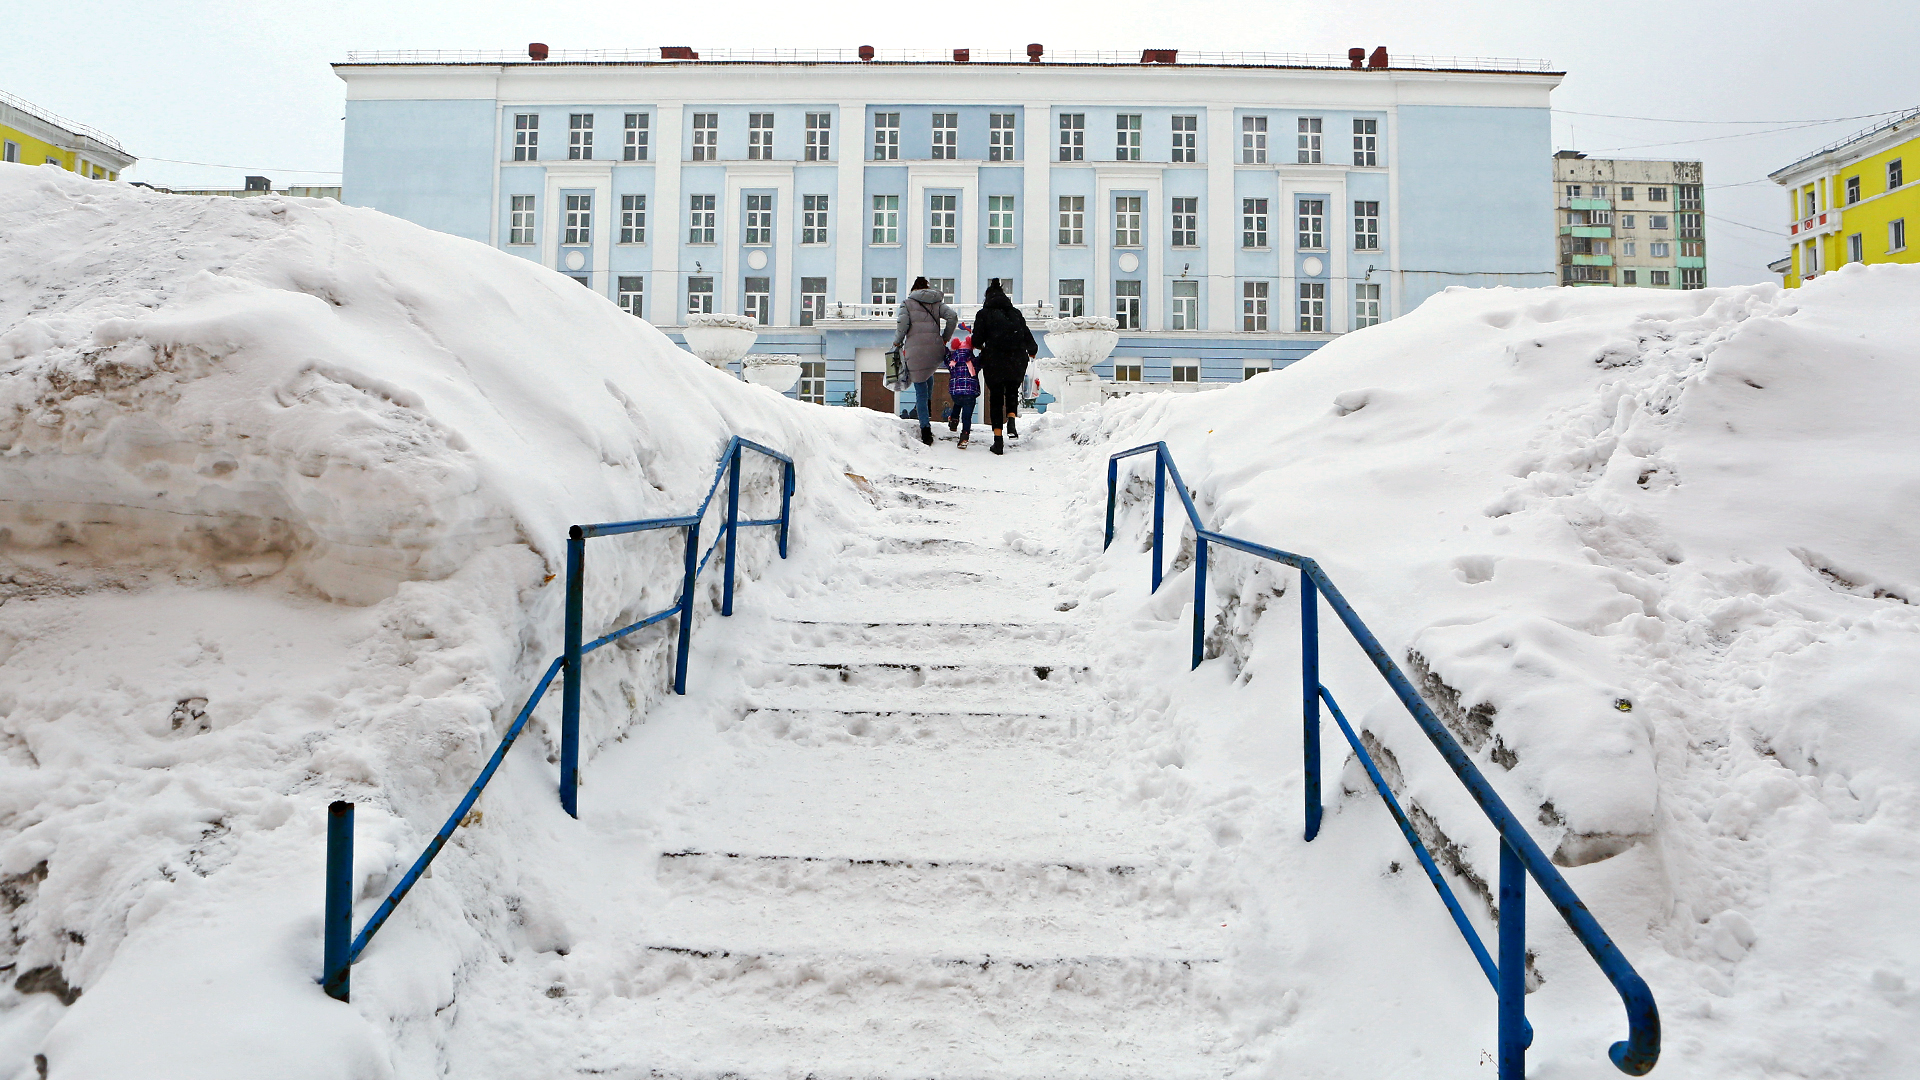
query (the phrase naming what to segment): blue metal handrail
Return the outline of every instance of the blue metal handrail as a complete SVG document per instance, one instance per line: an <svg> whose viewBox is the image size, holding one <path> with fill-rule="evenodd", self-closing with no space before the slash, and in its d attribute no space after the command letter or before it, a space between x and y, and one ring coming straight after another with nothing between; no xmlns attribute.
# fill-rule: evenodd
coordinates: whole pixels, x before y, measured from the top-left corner
<svg viewBox="0 0 1920 1080"><path fill-rule="evenodd" d="M1532 1032L1524 1014L1526 876L1531 876L1617 991L1626 1010L1630 1035L1610 1047L1610 1058L1621 1071L1638 1077L1652 1070L1659 1057L1660 1023L1656 1004L1646 984L1369 629L1313 559L1206 529L1164 441L1110 455L1104 547L1114 540L1119 461L1141 454L1155 454L1151 589L1158 591L1163 579L1165 489L1170 476L1196 535L1192 667L1203 661L1209 546L1215 544L1299 569L1301 592L1303 752L1305 775L1305 840L1316 838L1321 822L1320 703L1325 702L1498 994L1499 1080L1522 1080ZM1497 917L1497 959L1490 954L1368 752L1319 676L1318 613L1322 595L1500 834L1501 846Z"/></svg>
<svg viewBox="0 0 1920 1080"><path fill-rule="evenodd" d="M329 804L327 870L322 985L328 995L345 1002L350 998L350 968L462 823L556 677L564 673L559 794L566 813L577 819L580 695L585 654L674 615L680 615L673 691L685 695L695 583L712 555L724 543L727 572L723 582L721 616L731 616L737 563L735 534L742 527L778 527L778 556L787 558L796 469L790 457L754 442L733 436L721 456L714 479L698 510L690 515L570 527L568 536L564 652L553 660L461 802L357 935L351 935L354 803L340 800ZM586 539L662 529L684 529L683 584L674 605L582 644ZM752 450L782 463L781 510L777 518L746 520L739 519L740 469L744 450ZM719 535L701 558L696 559L701 524L724 477L728 482L726 516Z"/></svg>

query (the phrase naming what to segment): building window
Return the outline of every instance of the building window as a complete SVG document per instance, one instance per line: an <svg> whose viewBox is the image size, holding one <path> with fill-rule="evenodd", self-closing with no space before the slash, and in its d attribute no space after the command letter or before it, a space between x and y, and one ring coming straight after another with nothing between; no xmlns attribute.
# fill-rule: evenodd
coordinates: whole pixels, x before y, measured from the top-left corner
<svg viewBox="0 0 1920 1080"><path fill-rule="evenodd" d="M1618 219L1619 227L1624 230L1630 230L1635 228L1636 216L1633 214L1621 214Z"/></svg>
<svg viewBox="0 0 1920 1080"><path fill-rule="evenodd" d="M1058 293L1059 299L1058 308L1059 316L1063 318L1085 316L1085 279L1063 279L1058 281Z"/></svg>
<svg viewBox="0 0 1920 1080"><path fill-rule="evenodd" d="M1322 163L1322 118L1314 117L1299 117L1297 123L1297 163Z"/></svg>
<svg viewBox="0 0 1920 1080"><path fill-rule="evenodd" d="M577 159L584 160L593 158L593 114L569 114L569 159Z"/></svg>
<svg viewBox="0 0 1920 1080"><path fill-rule="evenodd" d="M1678 237L1682 240L1703 240L1704 234L1703 213L1681 213L1677 215Z"/></svg>
<svg viewBox="0 0 1920 1080"><path fill-rule="evenodd" d="M646 195L622 195L621 200L621 220L619 236L619 244L645 244L646 216Z"/></svg>
<svg viewBox="0 0 1920 1080"><path fill-rule="evenodd" d="M900 113L896 112L878 112L873 115L873 142L872 159L877 161L884 160L898 160L899 154Z"/></svg>
<svg viewBox="0 0 1920 1080"><path fill-rule="evenodd" d="M1117 383L1138 383L1142 381L1142 365L1137 363L1129 364L1115 363L1114 367L1113 381Z"/></svg>
<svg viewBox="0 0 1920 1080"><path fill-rule="evenodd" d="M1864 262L1864 247L1862 234L1856 233L1847 237L1848 262Z"/></svg>
<svg viewBox="0 0 1920 1080"><path fill-rule="evenodd" d="M538 159L538 128L539 116L535 114L515 114L515 125L514 161L530 161ZM18 161L16 156L7 158L10 161Z"/></svg>
<svg viewBox="0 0 1920 1080"><path fill-rule="evenodd" d="M829 244L828 219L829 203L830 197L824 194L803 195L803 224L801 244Z"/></svg>
<svg viewBox="0 0 1920 1080"><path fill-rule="evenodd" d="M1702 185L1678 185L1675 192L1676 200L1676 208L1680 210L1693 210L1697 211L1702 209Z"/></svg>
<svg viewBox="0 0 1920 1080"><path fill-rule="evenodd" d="M1669 229L1669 215L1649 215L1649 226L1652 230L1663 231Z"/></svg>
<svg viewBox="0 0 1920 1080"><path fill-rule="evenodd" d="M584 287L591 289L592 285L590 276L585 274L569 274L570 279Z"/></svg>
<svg viewBox="0 0 1920 1080"><path fill-rule="evenodd" d="M1377 119L1353 119L1353 162L1356 167L1377 167Z"/></svg>
<svg viewBox="0 0 1920 1080"><path fill-rule="evenodd" d="M693 133L692 159L696 161L718 160L718 113L694 113L692 117Z"/></svg>
<svg viewBox="0 0 1920 1080"><path fill-rule="evenodd" d="M1620 201L1635 201L1635 189L1630 186L1623 186L1620 190Z"/></svg>
<svg viewBox="0 0 1920 1080"><path fill-rule="evenodd" d="M1011 161L1016 160L1014 137L1015 133L1015 113L992 113L989 118L989 161Z"/></svg>
<svg viewBox="0 0 1920 1080"><path fill-rule="evenodd" d="M1076 196L1061 196L1059 200L1059 246L1084 246L1084 197Z"/></svg>
<svg viewBox="0 0 1920 1080"><path fill-rule="evenodd" d="M802 277L801 282L800 326L811 326L824 314L826 306L826 277Z"/></svg>
<svg viewBox="0 0 1920 1080"><path fill-rule="evenodd" d="M1266 332L1269 328L1269 283L1265 281L1243 281L1243 331L1252 332Z"/></svg>
<svg viewBox="0 0 1920 1080"><path fill-rule="evenodd" d="M954 299L955 291L955 282L954 278L928 277L929 287L938 291L941 295L943 302L950 302Z"/></svg>
<svg viewBox="0 0 1920 1080"><path fill-rule="evenodd" d="M564 227L563 244L573 246L582 246L591 244L592 195L588 194L565 195L566 209Z"/></svg>
<svg viewBox="0 0 1920 1080"><path fill-rule="evenodd" d="M649 158L650 115L643 113L627 113L624 118L624 136L623 159L629 161L643 161Z"/></svg>
<svg viewBox="0 0 1920 1080"><path fill-rule="evenodd" d="M1354 201L1354 246L1356 250L1377 250L1379 246L1379 205L1377 201L1358 201Z"/></svg>
<svg viewBox="0 0 1920 1080"><path fill-rule="evenodd" d="M1569 184L1565 186L1565 193L1568 198L1577 198L1581 197L1583 187L1579 184Z"/></svg>
<svg viewBox="0 0 1920 1080"><path fill-rule="evenodd" d="M1059 118L1060 123L1059 140L1059 161L1084 161L1084 119L1084 114L1063 114Z"/></svg>
<svg viewBox="0 0 1920 1080"><path fill-rule="evenodd" d="M1171 365L1170 381L1176 383L1197 384L1200 380L1200 368L1198 364L1182 364L1176 363Z"/></svg>
<svg viewBox="0 0 1920 1080"><path fill-rule="evenodd" d="M1116 280L1114 284L1114 316L1119 330L1137 330L1142 328L1142 309L1141 282L1137 280Z"/></svg>
<svg viewBox="0 0 1920 1080"><path fill-rule="evenodd" d="M826 365L824 360L819 361L803 361L801 365L802 371L797 390L799 400L823 405L825 399Z"/></svg>
<svg viewBox="0 0 1920 1080"><path fill-rule="evenodd" d="M1247 198L1243 200L1243 248L1254 249L1263 249L1268 247L1268 200L1264 199Z"/></svg>
<svg viewBox="0 0 1920 1080"><path fill-rule="evenodd" d="M1197 159L1197 115L1176 115L1171 118L1172 132L1172 163L1194 163Z"/></svg>
<svg viewBox="0 0 1920 1080"><path fill-rule="evenodd" d="M1116 161L1140 161L1141 145L1142 115L1138 114L1116 114Z"/></svg>
<svg viewBox="0 0 1920 1080"><path fill-rule="evenodd" d="M929 231L927 243L931 246L951 246L957 244L957 195L931 194L929 198Z"/></svg>
<svg viewBox="0 0 1920 1080"><path fill-rule="evenodd" d="M805 152L805 161L831 161L831 114L823 112L810 112L805 114L806 133Z"/></svg>
<svg viewBox="0 0 1920 1080"><path fill-rule="evenodd" d="M1887 187L1889 191L1902 186L1904 182L1903 173L1903 163L1900 158L1889 162L1886 167L1887 177Z"/></svg>
<svg viewBox="0 0 1920 1080"><path fill-rule="evenodd" d="M936 160L945 159L957 159L958 114L951 112L933 112L932 117L932 138L931 157Z"/></svg>
<svg viewBox="0 0 1920 1080"><path fill-rule="evenodd" d="M20 148L18 143L9 140L4 142L3 154L0 154L0 160L11 163L19 163Z"/></svg>
<svg viewBox="0 0 1920 1080"><path fill-rule="evenodd" d="M1259 374L1267 373L1272 370L1269 364L1247 361L1243 369L1243 381L1250 380Z"/></svg>
<svg viewBox="0 0 1920 1080"><path fill-rule="evenodd" d="M1655 287L1668 287L1670 283L1670 272L1665 270L1651 270L1649 274L1650 284ZM1599 267L1586 268L1592 270L1601 270L1606 269ZM1577 267L1573 269L1581 269Z"/></svg>
<svg viewBox="0 0 1920 1080"><path fill-rule="evenodd" d="M1888 252L1898 252L1906 249L1906 232L1904 218L1890 222L1888 228L1889 239L1888 244Z"/></svg>
<svg viewBox="0 0 1920 1080"><path fill-rule="evenodd" d="M715 195L691 195L689 199L689 226L688 243L695 245L710 245L715 243Z"/></svg>
<svg viewBox="0 0 1920 1080"><path fill-rule="evenodd" d="M511 197L509 244L518 245L530 245L536 243L536 195L516 195Z"/></svg>
<svg viewBox="0 0 1920 1080"><path fill-rule="evenodd" d="M1298 290L1299 297L1298 332L1325 333L1325 284L1318 282L1299 283Z"/></svg>
<svg viewBox="0 0 1920 1080"><path fill-rule="evenodd" d="M774 114L770 113L749 113L747 156L749 160L769 160L773 158Z"/></svg>
<svg viewBox="0 0 1920 1080"><path fill-rule="evenodd" d="M1002 196L997 195L988 197L988 219L987 242L990 246L1011 246L1015 244L1015 197L1010 195Z"/></svg>
<svg viewBox="0 0 1920 1080"><path fill-rule="evenodd" d="M1604 184L1594 184L1590 192L1590 197L1597 199L1606 199L1608 194L1608 187Z"/></svg>
<svg viewBox="0 0 1920 1080"><path fill-rule="evenodd" d="M1655 186L1648 189L1648 195L1649 201L1658 202L1666 202L1668 190L1665 186Z"/></svg>
<svg viewBox="0 0 1920 1080"><path fill-rule="evenodd" d="M688 314L703 313L711 313L713 309L713 278L709 276L689 276L687 280Z"/></svg>
<svg viewBox="0 0 1920 1080"><path fill-rule="evenodd" d="M1845 178L1845 205L1852 205L1860 201L1861 195L1860 180L1858 176Z"/></svg>
<svg viewBox="0 0 1920 1080"><path fill-rule="evenodd" d="M1303 250L1315 250L1324 248L1324 201L1316 199L1298 199L1297 204L1297 247Z"/></svg>
<svg viewBox="0 0 1920 1080"><path fill-rule="evenodd" d="M1354 325L1356 329L1376 325L1381 321L1380 310L1380 285L1376 283L1356 283L1354 287Z"/></svg>
<svg viewBox="0 0 1920 1080"><path fill-rule="evenodd" d="M1622 269L1621 274L1621 284L1624 286L1637 286L1637 269Z"/></svg>
<svg viewBox="0 0 1920 1080"><path fill-rule="evenodd" d="M746 199L746 214L744 244L748 246L767 246L773 244L773 204L775 196L771 194L747 194Z"/></svg>
<svg viewBox="0 0 1920 1080"><path fill-rule="evenodd" d="M1200 330L1198 315L1198 281L1174 281L1172 285L1172 330Z"/></svg>
<svg viewBox="0 0 1920 1080"><path fill-rule="evenodd" d="M1141 196L1115 196L1114 201L1114 247L1119 248L1135 248L1141 246Z"/></svg>
<svg viewBox="0 0 1920 1080"><path fill-rule="evenodd" d="M1178 248L1190 248L1197 247L1197 197L1173 197L1171 219L1172 225L1171 246Z"/></svg>
<svg viewBox="0 0 1920 1080"><path fill-rule="evenodd" d="M1666 258L1671 256L1671 244L1666 242L1651 242L1649 245L1649 256L1655 258Z"/></svg>
<svg viewBox="0 0 1920 1080"><path fill-rule="evenodd" d="M1637 245L1636 241L1630 240L1623 240L1622 244L1621 255L1629 257L1637 256Z"/></svg>
<svg viewBox="0 0 1920 1080"><path fill-rule="evenodd" d="M770 279L766 277L746 277L744 281L743 296L743 314L761 324L766 326L770 321Z"/></svg>
<svg viewBox="0 0 1920 1080"><path fill-rule="evenodd" d="M619 307L636 317L644 317L644 276L619 276L617 280L617 302Z"/></svg>
<svg viewBox="0 0 1920 1080"><path fill-rule="evenodd" d="M894 277L872 277L870 281L870 303L877 305L893 305L897 303L898 285L898 279Z"/></svg>
<svg viewBox="0 0 1920 1080"><path fill-rule="evenodd" d="M899 195L877 195L873 197L872 244L879 245L895 245L899 243L898 235L899 217Z"/></svg>
<svg viewBox="0 0 1920 1080"><path fill-rule="evenodd" d="M1264 164L1267 160L1267 118L1263 116L1244 116L1242 120L1242 162L1249 164Z"/></svg>
<svg viewBox="0 0 1920 1080"><path fill-rule="evenodd" d="M1808 189L1804 194L1804 202L1805 208L1804 217L1811 217L1817 212L1816 201L1816 196L1813 189Z"/></svg>

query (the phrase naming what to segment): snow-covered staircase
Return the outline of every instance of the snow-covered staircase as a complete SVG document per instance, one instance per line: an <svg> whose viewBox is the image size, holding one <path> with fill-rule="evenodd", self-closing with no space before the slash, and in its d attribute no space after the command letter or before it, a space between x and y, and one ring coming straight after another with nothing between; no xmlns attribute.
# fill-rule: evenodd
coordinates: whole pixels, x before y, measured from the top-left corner
<svg viewBox="0 0 1920 1080"><path fill-rule="evenodd" d="M1098 754L1103 709L1090 629L1076 620L1071 567L1055 555L1017 551L1000 538L1012 527L1052 547L1059 525L1050 482L1020 459L928 457L977 469L882 478L876 488L903 493L877 545L843 562L823 599L789 600L758 589L751 603L765 621L730 641L746 691L728 733L746 764L680 782L657 846L656 884L665 900L623 939L608 992L564 1006L578 1011L586 1037L570 1046L571 1074L611 1077L1207 1077L1228 1073L1219 1006L1227 916L1195 871L1157 856L1152 815L1105 786ZM590 800L616 797L597 785Z"/></svg>

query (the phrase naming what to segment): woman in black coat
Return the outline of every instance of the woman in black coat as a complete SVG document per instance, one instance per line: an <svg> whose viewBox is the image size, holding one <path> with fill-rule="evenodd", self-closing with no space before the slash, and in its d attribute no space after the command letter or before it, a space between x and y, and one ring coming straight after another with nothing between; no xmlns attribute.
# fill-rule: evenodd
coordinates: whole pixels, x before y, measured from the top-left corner
<svg viewBox="0 0 1920 1080"><path fill-rule="evenodd" d="M1037 354L1037 344L1022 315L995 278L989 285L974 323L973 344L979 356L982 380L985 384L994 439L990 450L995 454L1004 454L1003 426L1007 434L1018 437L1013 415L1030 358Z"/></svg>

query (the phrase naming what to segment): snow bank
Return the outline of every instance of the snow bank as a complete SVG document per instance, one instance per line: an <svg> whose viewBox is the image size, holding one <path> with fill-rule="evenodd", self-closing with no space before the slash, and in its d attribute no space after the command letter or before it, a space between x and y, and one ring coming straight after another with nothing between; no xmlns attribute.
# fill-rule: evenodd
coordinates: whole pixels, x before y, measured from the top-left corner
<svg viewBox="0 0 1920 1080"><path fill-rule="evenodd" d="M0 769L0 1077L34 1072L31 1055L45 1052L56 1076L375 1076L387 1069L386 1033L348 1023L301 976L315 970L323 803L342 794L360 802L361 878L370 891L424 843L559 645L558 573L568 524L684 513L699 502L730 434L789 451L800 463L796 558L818 557L858 505L836 444L898 435L871 414L802 405L715 371L570 279L486 247L325 200L186 198L77 179L57 170L0 165ZM680 547L663 535L602 541L590 550L590 628L665 606L679 585ZM410 905L438 906L438 953L419 965L428 987L512 925L512 883L484 865ZM639 635L589 662L588 742L613 739L661 692L668 653L661 634ZM551 816L551 735L543 712L489 807ZM363 1007L400 1028L440 1003L414 986ZM744 501L758 516L777 510L777 469L751 460ZM771 535L760 529L742 544L748 574L771 557Z"/></svg>
<svg viewBox="0 0 1920 1080"><path fill-rule="evenodd" d="M1074 437L1102 443L1087 486L1103 482L1105 451L1167 439L1210 527L1313 556L1326 568L1654 986L1667 1024L1662 1075L1895 1077L1911 1057L1920 938L1906 923L1920 856L1920 362L1920 268L1850 266L1791 293L1769 285L1676 293L1628 290L1447 290L1405 318L1338 339L1299 364L1217 393L1136 397L1074 422ZM1473 909L1498 873L1494 835L1381 682L1345 643L1328 647L1326 682L1370 740ZM1298 675L1292 576L1216 550L1209 664L1181 692L1209 708L1292 715ZM1613 997L1549 912L1536 906L1536 1064L1552 1075L1605 1075L1604 1044L1624 1032ZM1302 920L1316 903L1340 920L1339 901L1302 894L1324 886L1297 862L1297 782L1288 779L1273 854L1250 854L1276 920ZM1296 1063L1352 1061L1318 1031L1350 1032L1327 970L1286 986L1329 1009L1282 1034L1280 1054ZM1250 727L1192 719L1221 776L1269 786L1298 763L1244 752ZM1332 819L1361 814L1384 869L1399 838L1352 761L1329 794ZM1138 589L1151 483L1134 480L1112 561ZM1175 619L1192 587L1189 570L1174 576L1140 614ZM1331 778L1346 748L1329 723ZM1333 927L1274 928L1273 941ZM1457 948L1438 918L1432 948ZM1184 663L1184 634L1159 661Z"/></svg>

